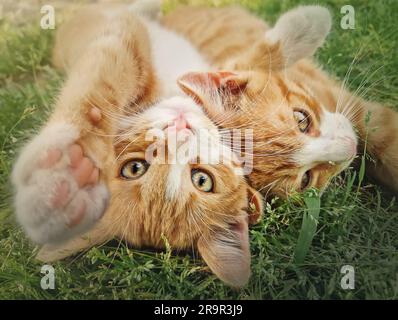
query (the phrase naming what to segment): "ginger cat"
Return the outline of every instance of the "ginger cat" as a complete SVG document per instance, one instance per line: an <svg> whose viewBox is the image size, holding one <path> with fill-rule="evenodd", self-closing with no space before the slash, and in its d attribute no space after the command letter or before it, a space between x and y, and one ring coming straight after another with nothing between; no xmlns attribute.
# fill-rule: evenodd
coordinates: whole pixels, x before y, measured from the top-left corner
<svg viewBox="0 0 398 320"><path fill-rule="evenodd" d="M222 128L254 128L254 171L248 176L252 185L265 194L274 194L284 197L292 192L314 187L324 190L331 178L348 166L358 152L363 152L365 139L367 141L366 150L374 160L368 162L366 171L370 176L391 189L394 193L398 193L398 113L375 102L367 101L350 93L339 83L333 80L309 59L324 41L331 27L331 19L328 10L319 6L302 6L283 14L272 29L266 23L239 7L212 8L192 7L181 7L161 18L162 24L188 38L210 62L225 70L234 71L235 75L224 80L240 83L239 90L232 90L224 103L225 113L212 115L212 119ZM215 81L203 81L203 74L193 74L189 76L196 86L186 85L186 91L211 108L220 85ZM370 122L365 122L370 112Z"/></svg>
<svg viewBox="0 0 398 320"><path fill-rule="evenodd" d="M46 128L23 152L14 170L14 183L17 189L16 204L19 220L31 237L42 243L62 242L61 247L47 246L40 254L41 259L48 261L59 259L114 237L124 239L136 246L162 247L161 235L165 236L173 247L182 249L196 247L211 269L223 280L233 286L243 286L250 274L250 254L248 240L247 215L254 208L254 218L261 213L261 198L236 171L242 168L240 162L229 158L220 166L202 168L185 163L180 167L142 161L148 145L144 135L152 129L170 129L184 134L191 131L193 122L201 129L252 128L254 132L254 170L249 176L251 183L262 192L283 195L312 186L323 189L331 178L349 164L355 155L357 138L348 118L336 112L336 106L327 110L327 100L337 96L313 96L322 72L308 62L299 60L312 54L322 43L330 28L329 12L319 7L304 7L285 14L272 30L268 30L263 22L236 8L177 11L179 19L171 15L163 18L164 25L186 34L208 59L222 68L234 71L183 74L188 71L210 68L204 59L181 38L176 38L149 21L132 16L125 7L112 6L103 11L95 6L80 13L59 32L54 57L56 65L67 68L69 76L53 115ZM210 32L199 28L205 12L216 25ZM193 99L176 95L175 79L181 74L178 83ZM107 208L107 212L93 229L82 237L73 238L92 226ZM241 22L240 29L226 28L231 20ZM360 130L361 118L355 109L356 124ZM36 159L37 166L31 174L32 159ZM225 29L215 28L219 21L223 21ZM173 57L164 68L164 57ZM351 106L347 92L345 107ZM219 135L212 139L219 145ZM333 83L324 75L325 83ZM264 113L267 117L255 117Z"/></svg>
<svg viewBox="0 0 398 320"><path fill-rule="evenodd" d="M136 6L89 6L64 25L58 32L54 53L55 64L67 70L67 77L52 115L42 130L22 151L13 171L13 181L16 190L15 203L17 219L33 242L45 245L38 255L40 259L46 261L56 260L117 237L137 247L163 248L165 238L175 250L197 249L212 271L231 286L243 286L250 276L250 254L248 236L248 222L256 220L262 212L261 195L249 186L243 174L243 163L232 153L226 152L218 129L194 100L186 96L177 86L177 76L192 70L209 70L208 64L186 40L142 16L135 15ZM216 163L206 163L201 153L191 154L185 161L165 162L157 147L163 143L167 156L178 154L184 146L190 148L194 143L200 130L205 130L211 143L205 145L206 153L218 156L222 160ZM155 141L155 148L150 162L146 153ZM158 139L149 139L153 134ZM174 143L176 148L167 148Z"/></svg>

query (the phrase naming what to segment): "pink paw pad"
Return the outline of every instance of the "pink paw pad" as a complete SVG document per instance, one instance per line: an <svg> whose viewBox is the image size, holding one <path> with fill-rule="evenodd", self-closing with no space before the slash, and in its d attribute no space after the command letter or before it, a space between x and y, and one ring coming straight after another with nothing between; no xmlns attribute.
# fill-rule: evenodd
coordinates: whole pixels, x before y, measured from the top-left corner
<svg viewBox="0 0 398 320"><path fill-rule="evenodd" d="M73 144L69 149L69 155L71 163L71 173L80 188L81 188L89 184L97 184L99 177L99 170L95 167L93 163L89 158L84 156L82 147L77 144Z"/></svg>
<svg viewBox="0 0 398 320"><path fill-rule="evenodd" d="M57 149L49 149L46 154L38 163L39 168L43 169L47 169L52 167L53 166L61 159L62 155L62 154L61 150Z"/></svg>
<svg viewBox="0 0 398 320"><path fill-rule="evenodd" d="M67 203L70 190L69 184L65 181L64 181L58 185L56 189L53 197L51 201L52 207L56 209L64 207Z"/></svg>
<svg viewBox="0 0 398 320"><path fill-rule="evenodd" d="M90 121L94 124L98 124L102 118L102 114L100 109L96 107L92 107L89 112L88 114Z"/></svg>
<svg viewBox="0 0 398 320"><path fill-rule="evenodd" d="M84 156L83 150L81 146L77 144L72 144L68 150L68 155L70 160L70 164L68 169L71 175L77 184L78 188L83 188L88 185L95 185L99 179L99 170L89 158ZM67 181L63 181L57 185L52 198L51 199L51 206L55 209L63 208L67 205L70 197L71 187ZM47 152L47 156L40 162L41 167L48 168L54 165L62 156L61 150L56 149L52 149ZM77 211L81 213L81 210Z"/></svg>
<svg viewBox="0 0 398 320"><path fill-rule="evenodd" d="M86 204L83 202L81 205L73 214L69 215L69 221L66 225L70 228L72 228L77 225L81 222L85 215L86 209Z"/></svg>

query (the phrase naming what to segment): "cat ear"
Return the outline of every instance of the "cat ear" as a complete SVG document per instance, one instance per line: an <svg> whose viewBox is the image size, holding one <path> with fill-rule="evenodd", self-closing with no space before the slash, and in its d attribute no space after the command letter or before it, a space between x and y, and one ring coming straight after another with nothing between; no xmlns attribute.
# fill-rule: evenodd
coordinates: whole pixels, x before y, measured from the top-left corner
<svg viewBox="0 0 398 320"><path fill-rule="evenodd" d="M198 249L202 257L212 271L224 282L234 287L241 287L246 284L250 276L250 264L251 260L249 240L249 234L248 225L258 223L262 215L264 207L262 194L249 186L247 188L247 199L248 201L247 212L244 212L242 216L238 217L235 223L230 224L228 228L215 230L209 235L202 235L197 244Z"/></svg>
<svg viewBox="0 0 398 320"><path fill-rule="evenodd" d="M250 187L248 187L248 219L250 224L255 224L259 222L262 216L264 208L263 199L262 195L256 190Z"/></svg>
<svg viewBox="0 0 398 320"><path fill-rule="evenodd" d="M202 257L212 271L224 282L233 287L241 287L246 284L250 276L250 266L251 258L249 245L248 226L247 218L242 216L238 218L237 222L231 225L226 229L215 230L209 235L202 235L197 244L198 249Z"/></svg>
<svg viewBox="0 0 398 320"><path fill-rule="evenodd" d="M227 71L219 71L217 72L191 72L181 76L178 80L178 84L183 91L194 99L198 104L203 105L210 103L217 106L218 104L221 109L223 103L222 99L240 95L245 89L248 83L248 78L242 75Z"/></svg>
<svg viewBox="0 0 398 320"><path fill-rule="evenodd" d="M301 6L285 13L280 17L274 27L265 33L266 42L272 44L279 44L285 66L289 66L301 59L313 55L318 48L322 45L328 34L331 28L332 21L330 12L324 7L313 5Z"/></svg>

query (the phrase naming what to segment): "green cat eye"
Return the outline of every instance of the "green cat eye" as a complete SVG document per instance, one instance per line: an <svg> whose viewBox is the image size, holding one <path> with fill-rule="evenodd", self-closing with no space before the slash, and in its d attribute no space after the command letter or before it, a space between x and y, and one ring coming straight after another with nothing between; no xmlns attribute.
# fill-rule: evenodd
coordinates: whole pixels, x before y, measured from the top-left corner
<svg viewBox="0 0 398 320"><path fill-rule="evenodd" d="M137 179L145 174L149 166L149 164L144 160L131 160L127 162L122 166L120 174L123 178L131 180L132 179Z"/></svg>
<svg viewBox="0 0 398 320"><path fill-rule="evenodd" d="M299 130L304 133L306 133L307 132L309 128L311 123L309 114L304 111L301 111L297 110L295 111L294 112L294 117L297 122Z"/></svg>
<svg viewBox="0 0 398 320"><path fill-rule="evenodd" d="M191 172L191 179L194 186L199 190L205 192L212 192L213 190L213 180L211 176L206 172L198 169L193 169Z"/></svg>

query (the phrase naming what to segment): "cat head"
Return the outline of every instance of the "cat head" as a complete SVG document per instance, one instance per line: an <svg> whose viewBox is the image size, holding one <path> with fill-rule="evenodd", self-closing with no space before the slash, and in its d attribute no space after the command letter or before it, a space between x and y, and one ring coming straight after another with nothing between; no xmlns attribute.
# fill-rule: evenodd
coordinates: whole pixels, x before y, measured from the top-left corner
<svg viewBox="0 0 398 320"><path fill-rule="evenodd" d="M235 72L190 73L181 77L179 81L181 88L198 102L203 105L209 116L219 126L225 128L252 128L254 141L253 152L254 171L248 177L255 188L265 193L269 192L284 197L291 193L313 187L324 190L331 178L348 166L356 154L357 140L354 130L349 120L342 114L328 111L319 98L312 94L305 80L292 76L292 71L300 64L299 60L311 56L323 42L330 28L330 15L326 9L317 6L300 7L285 14L279 19L274 28L268 31L263 39L230 67Z"/></svg>
<svg viewBox="0 0 398 320"><path fill-rule="evenodd" d="M111 211L123 221L129 221L126 225L120 226L119 235L136 246L164 247L166 240L174 250L197 249L212 271L225 282L233 286L241 286L246 283L250 274L250 255L248 235L248 224L256 222L262 211L262 199L259 193L250 187L245 179L241 161L223 145L218 129L193 100L187 97L174 97L157 103L141 112L130 115L122 121L123 130L115 142L115 149L117 157L114 167L114 176L111 187L112 198L116 200L111 203ZM198 138L202 139L198 148Z"/></svg>

